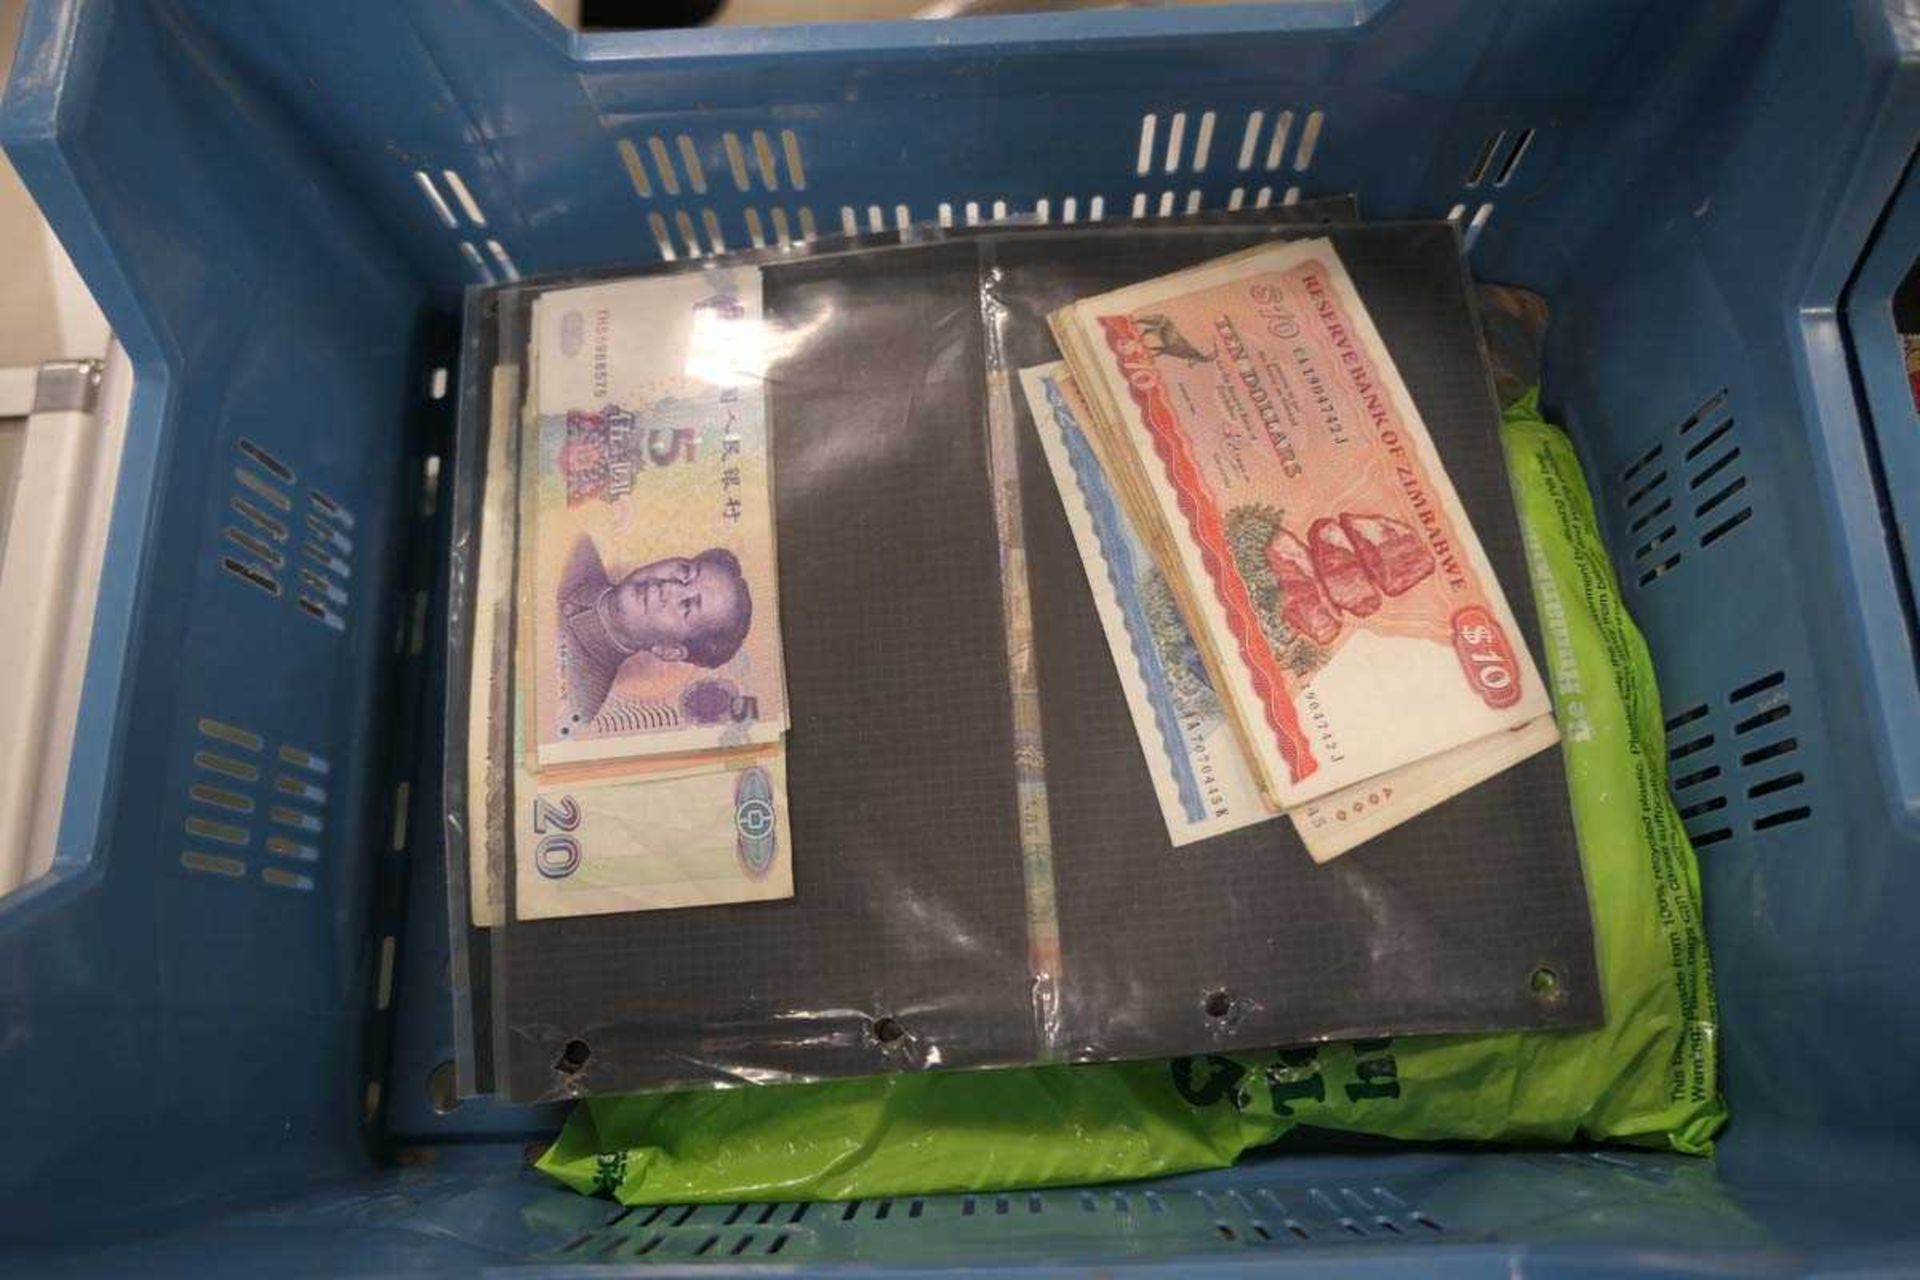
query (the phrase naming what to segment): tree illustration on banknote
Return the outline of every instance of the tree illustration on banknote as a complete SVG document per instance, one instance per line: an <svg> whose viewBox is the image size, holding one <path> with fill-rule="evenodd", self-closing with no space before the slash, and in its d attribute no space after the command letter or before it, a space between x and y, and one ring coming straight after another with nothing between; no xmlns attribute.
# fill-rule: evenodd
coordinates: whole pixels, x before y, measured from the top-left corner
<svg viewBox="0 0 1920 1280"><path fill-rule="evenodd" d="M1237 566L1250 591L1256 614L1275 654L1286 667L1303 677L1318 669L1329 657L1323 641L1333 638L1326 631L1317 595L1305 589L1290 570L1293 560L1271 554L1269 549L1291 537L1283 527L1284 514L1276 505L1249 504L1230 510L1225 519L1227 540Z"/></svg>

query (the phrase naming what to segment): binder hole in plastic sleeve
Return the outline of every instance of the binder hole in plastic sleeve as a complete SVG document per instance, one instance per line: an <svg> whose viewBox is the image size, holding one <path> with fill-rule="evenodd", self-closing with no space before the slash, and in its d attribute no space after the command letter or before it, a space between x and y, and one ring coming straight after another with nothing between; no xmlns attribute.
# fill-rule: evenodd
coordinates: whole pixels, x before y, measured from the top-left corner
<svg viewBox="0 0 1920 1280"><path fill-rule="evenodd" d="M1550 966L1543 965L1534 969L1529 978L1529 990L1537 1001L1544 1005L1559 1004L1567 998L1559 973Z"/></svg>
<svg viewBox="0 0 1920 1280"><path fill-rule="evenodd" d="M592 1055L592 1049L586 1041L579 1039L574 1039L567 1042L555 1062L554 1069L561 1074L570 1076L578 1073L586 1066Z"/></svg>

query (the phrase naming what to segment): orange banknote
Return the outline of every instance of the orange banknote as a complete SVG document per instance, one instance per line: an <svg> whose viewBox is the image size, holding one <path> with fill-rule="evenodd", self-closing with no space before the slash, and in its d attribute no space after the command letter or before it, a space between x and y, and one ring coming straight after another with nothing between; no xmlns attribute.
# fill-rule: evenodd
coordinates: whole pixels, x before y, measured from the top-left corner
<svg viewBox="0 0 1920 1280"><path fill-rule="evenodd" d="M1289 808L1440 752L1534 720L1550 710L1545 688L1425 425L1330 240L1268 246L1074 304L1053 316L1054 328L1095 417L1094 444L1171 579L1184 585L1180 600L1217 688L1223 689L1268 803Z"/></svg>

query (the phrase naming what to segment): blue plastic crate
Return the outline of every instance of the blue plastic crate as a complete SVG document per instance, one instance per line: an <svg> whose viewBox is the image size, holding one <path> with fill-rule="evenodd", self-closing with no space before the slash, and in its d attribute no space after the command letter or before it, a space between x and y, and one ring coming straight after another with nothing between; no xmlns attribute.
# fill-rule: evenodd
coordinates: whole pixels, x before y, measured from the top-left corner
<svg viewBox="0 0 1920 1280"><path fill-rule="evenodd" d="M1920 702L1914 624L1920 425L1902 385L1887 299L1920 250L1920 194L1908 172L1920 126L1920 19L1905 0L1355 0L904 25L575 38L522 1L44 0L29 11L2 118L12 155L109 313L138 374L55 873L0 908L0 1231L32 1270L350 1272L519 1261L1042 1268L1553 1272L1901 1265L1920 1239L1920 1017L1912 911L1920 901ZM521 1168L521 1143L553 1115L478 1104L437 1112L428 1081L450 1052L440 881L435 574L444 518L430 480L451 412L429 389L455 352L458 290L480 278L682 255L910 219L1180 212L1357 191L1371 216L1459 215L1481 275L1537 287L1555 301L1549 408L1578 438L1626 592L1657 657L1718 962L1733 1129L1713 1164L1637 1155L1387 1150L1259 1159L1229 1173L1119 1189L628 1213L551 1188ZM293 776L298 795L258 790L245 847L187 830L198 752ZM248 575L226 563L237 498L333 556Z"/></svg>

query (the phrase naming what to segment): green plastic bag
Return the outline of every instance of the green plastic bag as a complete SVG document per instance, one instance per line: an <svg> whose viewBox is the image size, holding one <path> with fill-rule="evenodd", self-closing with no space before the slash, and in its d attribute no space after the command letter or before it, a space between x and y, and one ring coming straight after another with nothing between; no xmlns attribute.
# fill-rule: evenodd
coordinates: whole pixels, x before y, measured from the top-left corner
<svg viewBox="0 0 1920 1280"><path fill-rule="evenodd" d="M849 1198L1087 1184L1216 1168L1300 1125L1398 1138L1565 1142L1578 1136L1704 1154L1726 1115L1717 1084L1717 1023L1694 858L1668 794L1658 693L1643 639L1623 610L1575 454L1563 433L1539 419L1535 393L1509 407L1502 431L1539 609L1596 933L1608 1021L1598 1030L1359 1041L1227 1058L910 1074L813 1084L596 1098L579 1104L537 1166L571 1187L633 1203ZM1535 978L1550 999L1551 974Z"/></svg>

